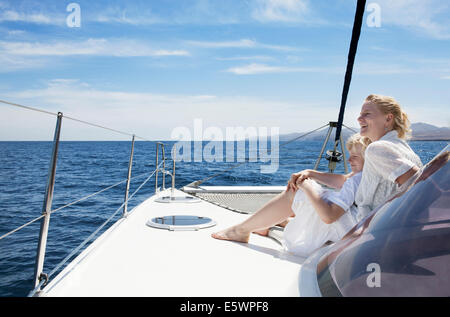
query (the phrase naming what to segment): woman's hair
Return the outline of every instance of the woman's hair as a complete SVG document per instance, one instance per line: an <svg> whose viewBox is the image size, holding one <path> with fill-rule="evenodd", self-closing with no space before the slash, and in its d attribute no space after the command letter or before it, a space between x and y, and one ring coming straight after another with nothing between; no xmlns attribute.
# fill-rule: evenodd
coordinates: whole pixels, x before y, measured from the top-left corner
<svg viewBox="0 0 450 317"><path fill-rule="evenodd" d="M360 146L361 144L361 153L363 158L364 158L364 154L367 147L371 142L371 140L367 137L362 136L358 133L351 135L348 139L346 143L347 150L351 152L352 148L359 144Z"/></svg>
<svg viewBox="0 0 450 317"><path fill-rule="evenodd" d="M392 97L374 94L370 94L366 99L365 102L370 102L378 106L378 108L382 113L387 114L391 113L393 115L394 119L393 129L397 131L398 137L402 139L406 139L410 137L411 131L410 126L410 122L407 115L401 108L400 104Z"/></svg>

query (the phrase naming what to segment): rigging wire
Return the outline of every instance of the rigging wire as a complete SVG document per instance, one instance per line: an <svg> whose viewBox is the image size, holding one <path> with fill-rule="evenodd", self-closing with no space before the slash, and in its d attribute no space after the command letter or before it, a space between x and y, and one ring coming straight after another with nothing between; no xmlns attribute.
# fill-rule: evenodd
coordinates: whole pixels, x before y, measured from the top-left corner
<svg viewBox="0 0 450 317"><path fill-rule="evenodd" d="M202 183L211 179L215 177L223 174L240 166L244 164L249 162L247 158L244 162L241 162L225 170L200 180L195 181L184 186L189 187L197 187ZM328 126L330 124L327 124L323 126L306 133L286 142L281 144L279 147L282 147L292 142L304 137Z"/></svg>
<svg viewBox="0 0 450 317"><path fill-rule="evenodd" d="M18 231L39 220L45 216L45 214L43 214L38 217L26 223L21 226L20 226L13 230L1 236L0 235L0 240L1 240L14 233Z"/></svg>
<svg viewBox="0 0 450 317"><path fill-rule="evenodd" d="M69 116L64 115L64 118L67 119L77 122L78 122L95 127L103 129L127 136L133 136L134 134L107 127L102 125L86 121ZM21 108L34 111L51 115L58 116L58 114L56 113L37 108L23 105L3 100L0 100L0 104L1 103ZM143 137L136 135L135 136L135 137L145 141L147 141L154 142Z"/></svg>
<svg viewBox="0 0 450 317"><path fill-rule="evenodd" d="M59 114L48 111L32 107L28 106L21 105L16 103L8 102L10 101L0 100L0 102L5 104L10 105L17 107L22 108L29 110L35 111L51 115L57 116Z"/></svg>

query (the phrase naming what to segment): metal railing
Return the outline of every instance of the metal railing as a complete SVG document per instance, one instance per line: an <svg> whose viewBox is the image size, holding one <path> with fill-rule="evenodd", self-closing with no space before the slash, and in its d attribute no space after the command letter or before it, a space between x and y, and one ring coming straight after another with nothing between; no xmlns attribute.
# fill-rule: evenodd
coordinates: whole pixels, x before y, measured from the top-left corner
<svg viewBox="0 0 450 317"><path fill-rule="evenodd" d="M129 196L130 184L131 180L149 174L149 172L132 177L132 173L135 139L137 135L113 129L100 125L77 119L65 116L61 112L55 113L27 106L0 100L1 103L56 116L57 118L53 139L52 152L49 168L45 195L43 204L42 213L40 216L28 222L1 236L1 240L39 220L41 221L34 271L34 288L27 296L34 296L40 292L42 287L46 285L51 277L78 252L108 223L122 210L122 218L126 218L128 214L128 203L139 190L155 175L155 193L159 193L158 182L158 173L161 172L163 176L163 181L162 186L165 190L165 174L172 176L172 194L175 186L175 159L173 156L173 172L165 171L165 164L167 159L165 155L165 145L161 142L156 142L157 147L156 152L155 169L151 173L133 193ZM58 155L63 117L75 121L85 124L105 129L125 135L132 136L127 178L94 193L85 196L53 210L51 209L52 205ZM125 189L124 200L120 207L98 228L69 254L48 274L43 272L44 265L48 233L51 214L78 203L124 183L126 183ZM159 163L158 152L160 146L162 149L162 159ZM144 138L138 137L143 140L150 141Z"/></svg>
<svg viewBox="0 0 450 317"><path fill-rule="evenodd" d="M46 190L42 213L44 217L41 221L41 223L38 246L36 256L34 276L34 284L36 288L40 281L44 279L48 280L48 277L43 272L45 254L49 224L51 212L56 171L56 165L57 161L60 137L61 127L63 114L60 111L58 114L56 126L54 135L52 155L48 174Z"/></svg>
<svg viewBox="0 0 450 317"><path fill-rule="evenodd" d="M155 193L159 191L158 184L158 172L161 171L162 173L162 190L165 190L165 176L166 174L170 176L172 181L171 194L173 195L174 190L175 186L175 172L176 150L176 144L173 145L172 152L173 169L172 172L165 170L165 159L166 161L165 152L165 147L164 143L160 142L156 142L156 161L155 166L158 165L159 151L159 147L161 147L162 153L162 157L163 161L162 162L163 166L162 169L157 169L156 171L155 184Z"/></svg>

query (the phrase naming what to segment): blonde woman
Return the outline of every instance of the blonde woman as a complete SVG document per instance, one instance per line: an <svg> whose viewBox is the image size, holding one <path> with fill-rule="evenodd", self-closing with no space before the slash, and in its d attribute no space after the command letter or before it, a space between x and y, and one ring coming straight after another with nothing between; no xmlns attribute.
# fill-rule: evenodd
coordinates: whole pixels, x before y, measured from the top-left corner
<svg viewBox="0 0 450 317"><path fill-rule="evenodd" d="M422 162L405 141L410 133L410 123L408 117L399 104L393 97L372 94L367 97L363 103L358 121L361 127L360 134L369 138L372 142L368 147L365 153L365 164L363 170L361 183L356 195L355 201L358 206L358 221L366 216L374 209L409 186L416 178L418 170L422 167Z"/></svg>
<svg viewBox="0 0 450 317"><path fill-rule="evenodd" d="M423 166L420 159L409 146L406 141L411 131L408 117L399 104L394 98L387 96L372 94L365 99L361 109L360 115L357 120L360 125L360 135L369 138L371 142L365 152L365 162L361 182L356 194L355 201L358 207L357 221L361 220L373 210L407 188L417 178L419 169ZM299 182L308 177L307 173L302 172L292 175L289 185L296 189Z"/></svg>
<svg viewBox="0 0 450 317"><path fill-rule="evenodd" d="M364 150L370 142L368 138L353 135L346 144L350 154L349 162L353 171L347 175L324 173L311 170L306 170L296 174L296 185L289 183L285 191L270 201L254 214L242 223L211 235L215 239L248 242L251 233L266 234L268 228L286 220L290 216L294 213L295 217L286 226L284 234L285 246L287 250L299 255L306 256L328 240L337 241L356 224L356 210L354 206L355 194L361 179L361 173L364 163ZM326 190L316 182L340 189L339 191Z"/></svg>

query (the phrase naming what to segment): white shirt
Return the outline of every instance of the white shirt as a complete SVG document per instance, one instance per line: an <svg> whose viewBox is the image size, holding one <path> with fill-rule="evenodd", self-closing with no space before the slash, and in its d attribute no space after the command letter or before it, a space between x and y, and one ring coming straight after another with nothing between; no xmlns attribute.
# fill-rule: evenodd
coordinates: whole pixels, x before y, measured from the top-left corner
<svg viewBox="0 0 450 317"><path fill-rule="evenodd" d="M358 172L351 177L347 179L344 183L342 187L339 191L330 191L332 190L324 191L320 196L327 201L335 204L341 207L345 212L338 220L333 223L333 225L337 231L339 237L341 237L347 233L357 222L357 209L354 203L356 194L360 184L362 177L362 172Z"/></svg>
<svg viewBox="0 0 450 317"><path fill-rule="evenodd" d="M344 210L348 210L355 202L355 197L356 193L361 181L362 176L362 172L359 172L350 177L346 180L343 185L339 191L335 191L329 190L322 193L321 197L339 206Z"/></svg>
<svg viewBox="0 0 450 317"><path fill-rule="evenodd" d="M421 169L422 165L421 160L413 151L406 142L398 137L397 132L393 130L384 135L380 140L374 142L369 145L365 152L365 161L363 169L361 182L356 194L355 202L358 207L357 222L368 215L371 211L387 201L391 197L402 190L395 181L398 177L402 175L415 166Z"/></svg>

